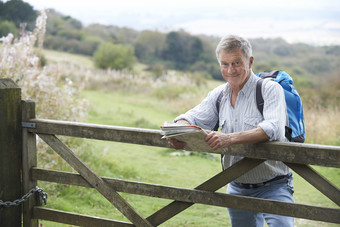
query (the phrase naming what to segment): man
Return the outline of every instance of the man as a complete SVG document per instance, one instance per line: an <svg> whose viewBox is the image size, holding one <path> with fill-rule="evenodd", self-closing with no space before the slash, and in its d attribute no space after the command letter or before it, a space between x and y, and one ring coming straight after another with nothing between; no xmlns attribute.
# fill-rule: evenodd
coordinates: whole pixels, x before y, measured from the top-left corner
<svg viewBox="0 0 340 227"><path fill-rule="evenodd" d="M176 123L197 125L207 130L208 134L204 139L213 150L236 144L265 142L266 141L285 141L286 107L283 89L278 83L271 81L264 83L263 90L264 104L263 115L258 111L255 98L256 82L260 79L251 71L254 59L250 42L242 37L231 35L221 39L216 49L216 54L220 67L222 75L226 83L212 90L204 100L198 105L184 114L180 115L174 120ZM249 196L288 202L294 202L293 197L292 175L288 167L281 162L275 161L267 161L240 177L228 185L227 193L237 195ZM265 220L269 226L294 226L294 218L270 214L259 213L235 209L228 209L232 226L239 227L259 226L263 227ZM227 168L244 157L225 155L222 160L223 167ZM184 148L184 143L174 139L168 139L169 144L176 149ZM218 110L216 104L220 92L224 93ZM218 121L221 132L211 131Z"/></svg>

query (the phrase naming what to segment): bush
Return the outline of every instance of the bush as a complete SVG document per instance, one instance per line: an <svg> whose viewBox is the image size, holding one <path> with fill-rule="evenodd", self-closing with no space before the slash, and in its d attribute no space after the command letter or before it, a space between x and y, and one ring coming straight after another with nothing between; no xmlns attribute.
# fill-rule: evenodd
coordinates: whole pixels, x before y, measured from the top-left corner
<svg viewBox="0 0 340 227"><path fill-rule="evenodd" d="M110 43L106 42L106 43L101 44L98 49L95 53L94 56L94 60L95 66L102 69L106 69L110 68L112 69L121 70L126 68L128 69L132 69L132 67L136 60L133 47L129 45L117 45Z"/></svg>
<svg viewBox="0 0 340 227"><path fill-rule="evenodd" d="M16 27L14 22L5 20L6 21L0 21L0 37L6 36L10 33L11 33L15 36L19 35L18 34L18 31Z"/></svg>

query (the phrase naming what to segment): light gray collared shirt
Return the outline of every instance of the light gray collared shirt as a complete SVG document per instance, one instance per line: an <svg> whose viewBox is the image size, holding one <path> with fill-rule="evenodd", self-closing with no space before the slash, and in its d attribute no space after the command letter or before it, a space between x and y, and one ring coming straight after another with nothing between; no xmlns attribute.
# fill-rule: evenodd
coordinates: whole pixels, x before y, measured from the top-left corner
<svg viewBox="0 0 340 227"><path fill-rule="evenodd" d="M259 78L252 73L248 80L238 95L234 109L231 105L231 96L232 90L229 83L223 84L212 90L204 100L194 108L179 116L174 120L177 121L183 119L187 120L190 124L199 126L205 129L212 130L219 119L219 127L223 133L230 133L251 130L260 126L268 136L270 141L287 141L285 137L285 126L287 123L286 110L286 106L283 89L278 83L271 81L266 81L263 85L262 93L264 100L263 117L258 110L256 103L256 83ZM289 168L281 162L277 161L267 161L252 170L237 179L236 182L245 183L258 183L266 181L280 175L285 175L289 173ZM242 159L243 157L238 156L224 155L222 162L225 169ZM224 92L220 105L220 111L217 110L216 102L220 92Z"/></svg>

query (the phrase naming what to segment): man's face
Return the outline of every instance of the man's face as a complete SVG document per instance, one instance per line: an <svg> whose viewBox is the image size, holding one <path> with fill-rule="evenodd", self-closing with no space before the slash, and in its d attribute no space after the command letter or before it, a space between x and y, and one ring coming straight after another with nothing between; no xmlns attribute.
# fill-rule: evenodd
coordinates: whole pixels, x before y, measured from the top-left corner
<svg viewBox="0 0 340 227"><path fill-rule="evenodd" d="M232 87L238 87L241 89L249 78L253 61L253 57L251 57L248 60L242 50L237 50L229 52L221 51L219 55L220 65L222 75L224 79L228 82L229 82Z"/></svg>

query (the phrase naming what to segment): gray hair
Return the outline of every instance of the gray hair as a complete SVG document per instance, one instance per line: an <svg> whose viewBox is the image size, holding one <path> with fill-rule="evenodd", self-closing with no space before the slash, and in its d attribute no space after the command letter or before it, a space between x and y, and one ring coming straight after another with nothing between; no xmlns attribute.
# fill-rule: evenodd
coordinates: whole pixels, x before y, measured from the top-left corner
<svg viewBox="0 0 340 227"><path fill-rule="evenodd" d="M221 39L216 48L216 56L219 62L219 55L221 51L232 52L230 51L238 50L242 50L245 55L247 58L248 60L252 55L252 47L249 41L246 39L239 36L233 35L228 35L230 36L226 36Z"/></svg>

